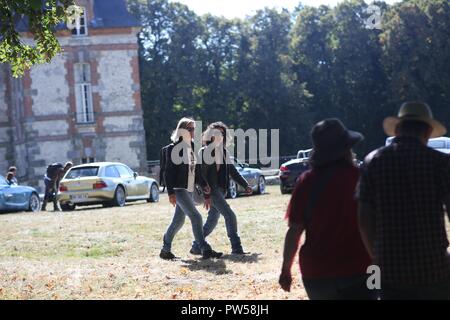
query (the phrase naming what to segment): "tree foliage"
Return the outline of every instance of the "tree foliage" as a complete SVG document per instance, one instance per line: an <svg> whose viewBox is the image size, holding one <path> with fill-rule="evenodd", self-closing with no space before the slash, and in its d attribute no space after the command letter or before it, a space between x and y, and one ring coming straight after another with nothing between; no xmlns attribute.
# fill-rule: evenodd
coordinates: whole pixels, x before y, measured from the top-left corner
<svg viewBox="0 0 450 320"><path fill-rule="evenodd" d="M74 0L2 0L0 3L0 63L11 63L12 72L15 77L23 75L25 70L36 64L48 62L61 50L59 43L55 35L55 26L66 21L67 15L67 10L69 6L74 5ZM34 43L28 43L23 40L18 29L18 25L26 25L28 32L32 34Z"/></svg>
<svg viewBox="0 0 450 320"><path fill-rule="evenodd" d="M166 0L128 0L129 8L142 22L143 27L139 35L141 84L148 154L149 159L158 159L160 147L168 143L168 138L178 119L183 116L191 116L209 122L221 120L235 128L280 129L280 149L282 154L295 154L297 150L311 147L309 132L313 123L328 117L339 117L349 127L363 132L367 139L357 150L360 156L383 144L385 137L380 126L384 117L395 112L404 100L418 99L426 101L431 105L436 116L450 127L450 3L446 0L406 0L391 6L381 1L376 2L383 12L382 30L366 28L368 4L362 0L346 0L334 7L325 6L313 7L300 5L292 12L266 8L245 19L229 19L210 15L198 16L185 5ZM60 49L54 34L56 25L65 19L66 9L74 1L38 0L2 0L0 4L1 22L0 62L11 62L14 75L19 75L33 64L49 61ZM34 34L35 45L24 44L17 30L17 22L27 16L30 31Z"/></svg>
<svg viewBox="0 0 450 320"><path fill-rule="evenodd" d="M180 116L193 116L206 122L221 120L238 128L279 128L281 137L280 146L282 154L294 154L298 149L311 147L309 131L313 123L328 117L339 117L349 127L363 132L367 139L357 150L360 157L383 144L385 138L381 126L384 116L395 113L403 100L420 99L429 102L438 118L450 126L450 6L448 0L409 0L390 6L380 0L376 2L383 12L382 30L368 29L365 23L369 16L366 2L362 0L346 0L334 7L325 6L313 7L300 5L292 12L269 9L260 10L254 16L241 20L232 20L209 15L199 17L183 5L165 0L144 1L132 0L129 5L145 25L140 37L142 90L149 158L157 159L159 148L166 143L171 130Z"/></svg>

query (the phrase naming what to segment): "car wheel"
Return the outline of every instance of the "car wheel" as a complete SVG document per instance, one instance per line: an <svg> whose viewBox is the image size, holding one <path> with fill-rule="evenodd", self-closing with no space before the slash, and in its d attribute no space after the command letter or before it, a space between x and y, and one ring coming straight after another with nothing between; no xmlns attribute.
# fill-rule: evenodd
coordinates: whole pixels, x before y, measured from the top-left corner
<svg viewBox="0 0 450 320"><path fill-rule="evenodd" d="M281 194L285 195L286 194L290 194L289 190L287 189L281 184L280 187Z"/></svg>
<svg viewBox="0 0 450 320"><path fill-rule="evenodd" d="M63 212L64 211L74 211L76 207L76 205L71 203L65 203L60 205Z"/></svg>
<svg viewBox="0 0 450 320"><path fill-rule="evenodd" d="M113 201L113 205L118 207L122 207L125 206L126 200L126 196L125 191L123 187L120 186L116 189Z"/></svg>
<svg viewBox="0 0 450 320"><path fill-rule="evenodd" d="M159 200L159 189L157 184L155 183L153 183L150 188L150 196L147 202L158 202Z"/></svg>
<svg viewBox="0 0 450 320"><path fill-rule="evenodd" d="M35 193L32 193L30 197L29 202L28 211L32 212L36 212L40 211L40 200L39 196Z"/></svg>
<svg viewBox="0 0 450 320"><path fill-rule="evenodd" d="M257 194L264 194L265 192L265 180L264 176L261 175L258 180L258 183Z"/></svg>
<svg viewBox="0 0 450 320"><path fill-rule="evenodd" d="M236 183L232 180L230 180L228 191L227 195L228 195L229 198L234 199L237 197L237 187Z"/></svg>

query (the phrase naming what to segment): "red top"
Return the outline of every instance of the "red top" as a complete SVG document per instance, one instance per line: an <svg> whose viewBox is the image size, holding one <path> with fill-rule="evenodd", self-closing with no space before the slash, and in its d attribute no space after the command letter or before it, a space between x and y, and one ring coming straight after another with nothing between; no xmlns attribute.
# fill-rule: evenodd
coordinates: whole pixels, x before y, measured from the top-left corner
<svg viewBox="0 0 450 320"><path fill-rule="evenodd" d="M300 251L300 268L304 278L312 278L341 277L366 274L367 268L371 264L371 260L364 246L358 229L357 210L357 203L355 199L355 191L359 176L359 169L350 165L340 164L328 182L326 188L322 191L312 212L310 223L306 231L306 240ZM289 222L303 225L303 215L312 186L312 182L317 178L317 173L314 169L303 173L296 185L286 215Z"/></svg>

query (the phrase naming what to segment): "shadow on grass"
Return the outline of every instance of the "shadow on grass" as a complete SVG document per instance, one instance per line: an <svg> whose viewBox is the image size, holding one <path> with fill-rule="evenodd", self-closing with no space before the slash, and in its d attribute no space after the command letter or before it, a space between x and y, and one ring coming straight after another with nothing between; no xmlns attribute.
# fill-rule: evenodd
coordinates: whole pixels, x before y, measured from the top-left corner
<svg viewBox="0 0 450 320"><path fill-rule="evenodd" d="M206 271L212 273L216 275L221 275L230 274L233 272L231 271L226 269L226 265L224 260L223 262L223 259L212 260L214 259L203 260L199 259L201 260L182 260L183 264L182 266L187 268L191 271Z"/></svg>
<svg viewBox="0 0 450 320"><path fill-rule="evenodd" d="M194 260L180 260L183 264L182 266L187 268L191 271L206 271L214 274L219 275L231 274L233 272L227 269L225 260L241 263L257 263L261 254L255 253L254 254L242 255L225 255L220 259L212 259L204 260L200 259Z"/></svg>
<svg viewBox="0 0 450 320"><path fill-rule="evenodd" d="M223 259L228 260L235 262L248 263L257 263L259 259L260 253L252 253L254 254L238 255L232 255L234 254L229 255L225 255L221 258Z"/></svg>
<svg viewBox="0 0 450 320"><path fill-rule="evenodd" d="M93 204L95 205L84 206L80 206L75 209L77 210L69 211L67 212L79 212L92 210L99 209L119 209L119 207L111 206L103 207L103 205L101 204ZM126 203L126 205L122 208L137 206L149 204L143 201L142 201L140 202L134 202Z"/></svg>

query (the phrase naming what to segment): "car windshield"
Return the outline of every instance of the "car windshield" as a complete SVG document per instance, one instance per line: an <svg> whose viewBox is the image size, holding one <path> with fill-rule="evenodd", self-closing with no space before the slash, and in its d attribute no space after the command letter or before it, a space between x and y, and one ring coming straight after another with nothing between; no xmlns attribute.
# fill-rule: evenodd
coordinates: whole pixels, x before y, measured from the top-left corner
<svg viewBox="0 0 450 320"><path fill-rule="evenodd" d="M100 167L78 167L80 168L75 168L71 169L67 175L66 175L65 179L74 179L82 177L92 177L97 176L99 168Z"/></svg>
<svg viewBox="0 0 450 320"><path fill-rule="evenodd" d="M435 149L445 149L445 142L443 141L429 141L428 146Z"/></svg>
<svg viewBox="0 0 450 320"><path fill-rule="evenodd" d="M298 160L299 159L302 159L309 158L311 150L300 150L297 155Z"/></svg>
<svg viewBox="0 0 450 320"><path fill-rule="evenodd" d="M235 166L244 167L244 164L242 162L235 158L233 158L233 160L235 164Z"/></svg>
<svg viewBox="0 0 450 320"><path fill-rule="evenodd" d="M4 177L0 177L0 185L8 185L7 181L6 180Z"/></svg>

